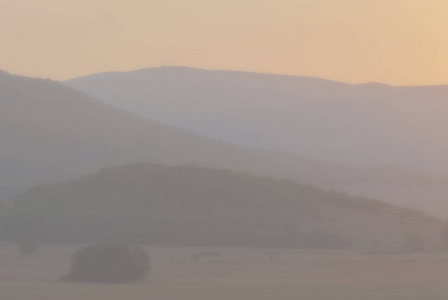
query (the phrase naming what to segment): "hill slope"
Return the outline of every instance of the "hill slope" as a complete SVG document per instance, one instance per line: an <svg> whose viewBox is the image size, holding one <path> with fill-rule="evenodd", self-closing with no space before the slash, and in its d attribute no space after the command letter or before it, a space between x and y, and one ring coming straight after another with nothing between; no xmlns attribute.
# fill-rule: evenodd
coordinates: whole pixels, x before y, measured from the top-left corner
<svg viewBox="0 0 448 300"><path fill-rule="evenodd" d="M170 167L161 165L135 164L129 166L109 168L74 181L36 187L18 197L11 218L16 235L24 235L47 241L75 241L127 239L156 243L184 245L266 246L320 247L329 248L352 246L376 247L384 249L403 249L411 239L432 248L437 246L441 224L433 219L407 209L399 209L378 201L351 197L344 194L326 191L310 186L301 185L291 181L281 181L226 171L186 166Z"/></svg>
<svg viewBox="0 0 448 300"><path fill-rule="evenodd" d="M408 87L396 87L380 84L353 85L314 78L227 71L214 71L180 67L162 67L120 73L116 72L96 74L69 80L66 84L108 103L148 118L179 127L204 136L242 145L270 149L311 156L321 159L352 164L376 166L389 165L423 169L428 171L448 174L448 159L445 154L448 149L448 136L440 129L448 127L446 115L446 100L448 96L448 86Z"/></svg>
<svg viewBox="0 0 448 300"><path fill-rule="evenodd" d="M0 162L0 176L2 185L12 189L21 188L41 182L50 181L79 176L106 166L150 160L168 160L172 162L193 162L195 158L206 157L212 153L225 154L219 151L220 147L232 150L231 146L226 147L220 143L202 138L172 127L148 121L101 103L90 97L68 88L59 83L45 80L20 77L2 73L0 77L0 137L1 141Z"/></svg>
<svg viewBox="0 0 448 300"><path fill-rule="evenodd" d="M265 174L285 177L387 201L391 203L417 208L443 218L448 217L448 205L445 200L448 196L447 179L429 174L436 173L448 176L448 136L441 130L448 125L445 106L448 95L448 86L408 87L394 87L381 84L353 85L313 78L226 71L213 71L179 67L161 67L120 73L114 72L90 75L65 82L66 84L96 97L102 101L144 117L180 127L201 135L248 146L262 147L303 154L331 161L342 161L352 165L369 165L363 169L333 164L333 167L313 164L291 165L285 160L277 158ZM294 167L305 176L284 173L287 168ZM415 168L429 172L411 171Z"/></svg>
<svg viewBox="0 0 448 300"><path fill-rule="evenodd" d="M298 156L260 150L248 149L201 137L173 127L150 121L135 115L102 103L86 95L53 81L15 76L0 72L0 197L5 198L35 184L75 178L108 166L127 164L137 162L155 162L173 164L186 164L190 163L205 166L225 168L262 174L273 177L294 179L304 183L311 183L328 186L336 186L341 183L352 182L359 180L363 182L376 181L385 181L383 177L372 176L368 171L320 161ZM417 184L421 182L417 173L416 181Z"/></svg>

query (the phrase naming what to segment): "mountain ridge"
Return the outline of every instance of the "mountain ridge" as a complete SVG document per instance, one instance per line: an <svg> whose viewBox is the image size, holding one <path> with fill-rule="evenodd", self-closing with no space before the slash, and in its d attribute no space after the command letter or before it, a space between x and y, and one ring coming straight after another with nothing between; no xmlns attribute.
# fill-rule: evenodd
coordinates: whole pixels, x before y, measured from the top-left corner
<svg viewBox="0 0 448 300"><path fill-rule="evenodd" d="M308 158L258 149L247 149L188 133L183 129L146 120L130 113L105 104L92 97L53 81L9 75L0 81L0 137L2 141L0 156L2 190L11 191L44 182L77 177L107 166L143 161L151 161L178 164L194 163L264 174L279 178L293 178L306 183L335 181L337 177L329 174L351 169L342 165L324 162Z"/></svg>
<svg viewBox="0 0 448 300"><path fill-rule="evenodd" d="M392 165L424 169L428 171L448 174L448 169L442 171L439 163L434 161L434 157L441 154L448 143L447 139L436 133L436 129L442 126L445 118L441 111L448 96L448 86L395 86L373 83L355 85L310 77L231 71L220 71L178 67L160 67L143 69L127 72L94 74L70 80L63 83L97 98L105 103L113 105L149 119L176 126L197 134L248 147L269 149L315 157L319 159L367 166Z"/></svg>
<svg viewBox="0 0 448 300"><path fill-rule="evenodd" d="M276 178L287 178L306 184L312 184L325 188L346 191L354 194L383 199L399 205L406 205L411 197L407 194L405 198L384 195L383 188L412 191L412 195L417 193L411 188L433 189L437 192L446 185L447 180L433 175L412 171L395 171L379 172L366 168L361 168L303 156L261 149L246 148L193 134L179 128L151 121L115 107L102 103L98 100L53 81L8 75L6 79L0 79L0 178L0 197L4 200L25 189L37 184L77 178L106 167L141 162L153 162L174 165L195 164L199 166L225 169L256 174ZM430 208L431 213L444 212L440 208L444 204L438 204L437 208ZM367 193L363 185L368 185Z"/></svg>
<svg viewBox="0 0 448 300"><path fill-rule="evenodd" d="M264 149L314 158L323 161L334 162L370 170L380 167L416 170L441 178L448 176L448 138L440 129L448 126L445 105L448 94L448 85L426 86L395 86L373 83L356 85L290 75L254 74L249 72L204 70L191 68L166 67L143 69L129 72L111 73L107 76L93 75L63 82L68 85L96 97L105 103L116 106L148 119L182 128L199 135L246 147ZM444 199L448 196L445 185L441 184L437 189L417 188L411 184L405 188L382 183L373 185L363 183L357 178L352 178L351 183L329 186L328 182L320 185L370 197L384 199L396 204L415 207L443 217L448 216ZM378 171L387 177L387 172Z"/></svg>
<svg viewBox="0 0 448 300"><path fill-rule="evenodd" d="M419 88L423 87L432 88L437 87L444 88L448 88L448 84L431 84L427 85L419 84L413 84L395 85L382 82L372 81L357 83L352 83L331 79L312 76L300 75L296 75L277 73L261 72L240 70L224 69L214 69L176 65L162 65L164 66L139 68L125 71L108 71L89 74L77 76L63 80L62 82L68 82L83 78L88 78L92 76L114 74L122 74L133 73L135 74L151 72L155 70L165 70L204 71L224 73L229 73L275 77L302 79L308 79L326 82L330 82L343 85L354 86L372 86L396 88Z"/></svg>

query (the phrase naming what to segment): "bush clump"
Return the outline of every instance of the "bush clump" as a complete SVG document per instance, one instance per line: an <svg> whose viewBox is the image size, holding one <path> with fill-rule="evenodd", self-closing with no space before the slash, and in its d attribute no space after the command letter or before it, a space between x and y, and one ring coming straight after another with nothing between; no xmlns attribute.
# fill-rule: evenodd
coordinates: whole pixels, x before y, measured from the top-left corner
<svg viewBox="0 0 448 300"><path fill-rule="evenodd" d="M148 275L150 268L150 258L147 252L142 247L134 247L126 243L112 243L108 244L104 244L88 246L76 251L72 258L71 273L63 277L64 280L80 282L109 283L126 283L135 282L143 279Z"/></svg>

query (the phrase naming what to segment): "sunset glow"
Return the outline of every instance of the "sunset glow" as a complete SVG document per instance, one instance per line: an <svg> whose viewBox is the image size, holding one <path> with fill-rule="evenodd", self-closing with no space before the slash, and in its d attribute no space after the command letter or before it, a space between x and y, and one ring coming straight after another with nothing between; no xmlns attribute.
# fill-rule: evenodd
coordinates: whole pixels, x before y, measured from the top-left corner
<svg viewBox="0 0 448 300"><path fill-rule="evenodd" d="M115 70L128 70L165 65L180 65L213 69L225 69L313 76L354 83L374 81L400 85L447 84L448 80L447 58L448 48L448 5L446 1L438 0L423 1L419 0L313 0L303 1L281 0L230 0L226 1L186 0L80 0L76 1L32 0L2 0L0 4L0 69L24 75L64 79L96 72Z"/></svg>

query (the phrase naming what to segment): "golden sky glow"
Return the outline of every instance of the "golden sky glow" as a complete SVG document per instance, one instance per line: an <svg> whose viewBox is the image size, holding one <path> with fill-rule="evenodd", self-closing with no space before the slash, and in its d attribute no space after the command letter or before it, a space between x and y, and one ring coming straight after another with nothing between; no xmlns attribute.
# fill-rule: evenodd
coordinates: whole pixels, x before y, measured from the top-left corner
<svg viewBox="0 0 448 300"><path fill-rule="evenodd" d="M0 69L23 75L63 79L110 70L127 70L166 65L179 65L215 69L226 69L313 76L354 83L376 81L398 85L417 84L448 84L448 1L442 0L213 0L0 0Z"/></svg>

